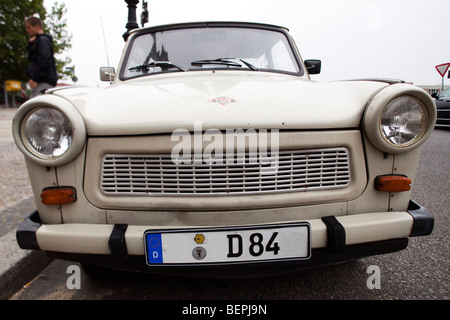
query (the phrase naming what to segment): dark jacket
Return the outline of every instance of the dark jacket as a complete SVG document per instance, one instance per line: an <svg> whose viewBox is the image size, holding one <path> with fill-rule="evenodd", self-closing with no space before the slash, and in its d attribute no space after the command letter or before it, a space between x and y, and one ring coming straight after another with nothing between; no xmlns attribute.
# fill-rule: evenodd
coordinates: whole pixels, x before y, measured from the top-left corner
<svg viewBox="0 0 450 320"><path fill-rule="evenodd" d="M43 82L51 84L52 86L56 86L57 80L57 76L52 45L52 36L45 34L38 34L34 42L28 42L28 57L31 63L26 71L27 76L37 83L43 83Z"/></svg>

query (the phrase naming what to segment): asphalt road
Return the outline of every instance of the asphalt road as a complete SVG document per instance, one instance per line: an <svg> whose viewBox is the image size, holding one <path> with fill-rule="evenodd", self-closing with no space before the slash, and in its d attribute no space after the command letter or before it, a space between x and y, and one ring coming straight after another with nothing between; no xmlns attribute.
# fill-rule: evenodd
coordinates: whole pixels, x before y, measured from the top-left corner
<svg viewBox="0 0 450 320"><path fill-rule="evenodd" d="M450 300L449 268L450 264L450 223L449 219L450 195L450 131L436 129L424 146L416 180L413 189L413 199L427 208L435 216L435 227L431 236L411 238L407 249L395 253L367 258L343 264L300 272L293 274L253 279L241 279L237 280L184 278L115 272L108 272L97 278L91 278L78 269L79 265L71 262L56 260L46 268L31 282L23 284L23 288L12 296L10 300L49 299L76 300L80 299L99 300L107 299L198 300L200 306L202 300L242 301L247 300L319 300L340 299L363 300ZM373 267L380 272L373 273ZM375 273L380 276L374 280Z"/></svg>

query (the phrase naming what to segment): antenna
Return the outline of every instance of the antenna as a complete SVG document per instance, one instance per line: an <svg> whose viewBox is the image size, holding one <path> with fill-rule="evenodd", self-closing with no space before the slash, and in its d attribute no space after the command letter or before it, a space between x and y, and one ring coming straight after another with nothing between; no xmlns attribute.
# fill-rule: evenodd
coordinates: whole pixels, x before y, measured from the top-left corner
<svg viewBox="0 0 450 320"><path fill-rule="evenodd" d="M102 16L100 16L101 23L103 36L105 49L106 57L107 61L107 65L108 69L110 67L109 58L107 47L105 34L103 24ZM112 82L112 76L111 72L108 72L109 77L110 81L110 85Z"/></svg>

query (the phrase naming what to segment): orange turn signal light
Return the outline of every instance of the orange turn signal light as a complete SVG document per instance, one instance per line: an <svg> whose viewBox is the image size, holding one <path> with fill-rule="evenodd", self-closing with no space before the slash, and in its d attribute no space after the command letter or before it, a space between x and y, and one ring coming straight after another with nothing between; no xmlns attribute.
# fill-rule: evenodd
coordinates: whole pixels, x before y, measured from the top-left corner
<svg viewBox="0 0 450 320"><path fill-rule="evenodd" d="M41 203L48 205L57 205L68 204L76 201L77 199L76 193L76 189L72 187L50 187L42 190L41 197Z"/></svg>
<svg viewBox="0 0 450 320"><path fill-rule="evenodd" d="M387 175L385 176L378 176L375 180L375 189L379 191L396 192L410 191L411 187L410 185L412 181L407 177L402 175Z"/></svg>

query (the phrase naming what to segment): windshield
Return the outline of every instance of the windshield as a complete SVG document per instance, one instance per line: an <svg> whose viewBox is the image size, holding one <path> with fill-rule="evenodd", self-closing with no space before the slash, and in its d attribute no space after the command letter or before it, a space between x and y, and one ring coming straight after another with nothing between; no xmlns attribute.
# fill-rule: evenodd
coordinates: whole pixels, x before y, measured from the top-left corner
<svg viewBox="0 0 450 320"><path fill-rule="evenodd" d="M232 27L211 27L207 28L190 28L160 31L138 35L133 39L123 64L122 77L126 79L139 76L164 72L177 72L210 69L219 69L281 72L298 74L301 70L285 34L277 31L263 29Z"/></svg>
<svg viewBox="0 0 450 320"><path fill-rule="evenodd" d="M441 98L450 98L450 88L448 88L438 94L438 97Z"/></svg>

